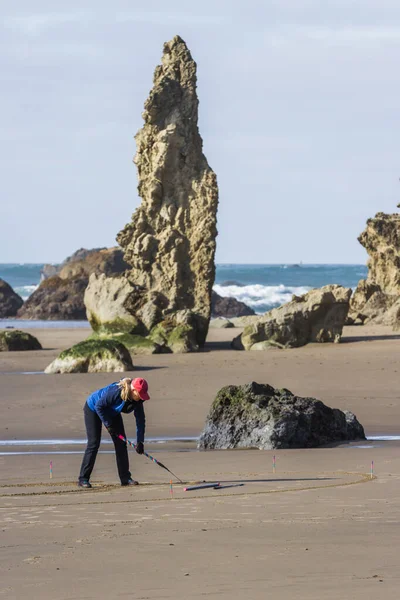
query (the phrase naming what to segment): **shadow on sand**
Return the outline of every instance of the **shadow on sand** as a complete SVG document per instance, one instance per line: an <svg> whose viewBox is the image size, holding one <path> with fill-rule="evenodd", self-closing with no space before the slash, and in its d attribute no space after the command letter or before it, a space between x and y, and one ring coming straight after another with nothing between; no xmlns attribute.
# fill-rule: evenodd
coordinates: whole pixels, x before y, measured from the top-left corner
<svg viewBox="0 0 400 600"><path fill-rule="evenodd" d="M343 336L340 341L340 343L351 343L369 341L375 341L396 340L400 340L400 335L394 334L389 334L387 335L380 335L358 336Z"/></svg>

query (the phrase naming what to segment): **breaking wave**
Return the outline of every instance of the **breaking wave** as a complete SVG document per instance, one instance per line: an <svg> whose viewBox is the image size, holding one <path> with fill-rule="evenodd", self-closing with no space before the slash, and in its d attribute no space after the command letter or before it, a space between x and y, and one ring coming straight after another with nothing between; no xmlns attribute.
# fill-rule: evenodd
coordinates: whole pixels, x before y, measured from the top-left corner
<svg viewBox="0 0 400 600"><path fill-rule="evenodd" d="M225 297L233 297L249 306L257 313L261 314L285 303L291 300L293 294L300 296L310 290L312 287L304 286L286 286L282 284L274 286L266 286L258 284L242 286L243 285L223 285L215 284L213 289L219 295Z"/></svg>

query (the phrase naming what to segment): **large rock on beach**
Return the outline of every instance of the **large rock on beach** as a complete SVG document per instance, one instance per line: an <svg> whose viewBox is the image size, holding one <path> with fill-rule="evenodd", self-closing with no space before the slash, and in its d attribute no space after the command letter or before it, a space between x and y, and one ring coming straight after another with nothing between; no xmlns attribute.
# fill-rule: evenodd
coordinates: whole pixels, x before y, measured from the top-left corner
<svg viewBox="0 0 400 600"><path fill-rule="evenodd" d="M73 373L118 372L133 371L133 366L130 354L124 345L117 341L110 339L92 339L81 342L62 352L45 370L45 374Z"/></svg>
<svg viewBox="0 0 400 600"><path fill-rule="evenodd" d="M24 332L20 330L4 330L0 332L0 351L19 351L40 350L43 348L37 338L28 333Z"/></svg>
<svg viewBox="0 0 400 600"><path fill-rule="evenodd" d="M7 282L0 278L0 318L6 318L15 316L23 304L23 300L13 289Z"/></svg>
<svg viewBox="0 0 400 600"><path fill-rule="evenodd" d="M212 291L211 304L211 310L213 318L220 317L224 317L229 319L239 317L255 315L255 311L244 303L233 297L225 297L221 296L214 291Z"/></svg>
<svg viewBox="0 0 400 600"><path fill-rule="evenodd" d="M88 283L90 274L99 274L103 273L109 276L123 273L128 266L124 261L121 249L115 247L109 249L105 248L92 250L80 249L54 270L57 274L43 278L39 286L28 299L18 313L18 318L29 319L58 320L86 320L86 308L84 302L84 293ZM46 273L54 272L49 268Z"/></svg>
<svg viewBox="0 0 400 600"><path fill-rule="evenodd" d="M17 318L39 320L82 320L86 319L86 311L83 300L84 293L87 283L87 278L83 278L79 276L68 279L63 279L57 275L43 281L39 286L27 300L18 312Z"/></svg>
<svg viewBox="0 0 400 600"><path fill-rule="evenodd" d="M271 347L286 348L299 347L312 342L339 342L347 315L352 290L338 285L329 285L321 288L311 290L302 296L294 296L291 301L266 313L244 329L243 333L232 341L234 349L261 350Z"/></svg>
<svg viewBox="0 0 400 600"><path fill-rule="evenodd" d="M329 408L320 400L313 398L296 396L287 389L274 389L271 385L252 383L240 386L226 386L218 392L207 417L205 427L200 437L198 445L200 449L222 449L245 448L273 449L286 448L310 448L340 442L365 439L364 429L352 412Z"/></svg>
<svg viewBox="0 0 400 600"><path fill-rule="evenodd" d="M368 220L366 228L358 239L369 254L367 279L360 281L350 303L350 308L348 318L348 323L372 323L389 325L396 329L400 329L400 214L392 214L378 213L375 217Z"/></svg>
<svg viewBox="0 0 400 600"><path fill-rule="evenodd" d="M135 325L130 329L130 318L121 328L135 334L142 328L142 333L164 341L172 351L193 351L205 343L211 312L211 294L215 276L216 220L218 200L218 188L215 174L209 166L202 149L203 144L198 128L198 107L196 65L184 41L178 35L165 45L161 65L155 69L153 88L145 104L143 128L136 135L137 152L134 161L137 166L139 183L138 189L142 202L130 221L119 234L117 239L131 268L127 274L132 290L123 302L125 308L135 320ZM92 305L87 305L93 319L103 328L103 317L95 312Z"/></svg>

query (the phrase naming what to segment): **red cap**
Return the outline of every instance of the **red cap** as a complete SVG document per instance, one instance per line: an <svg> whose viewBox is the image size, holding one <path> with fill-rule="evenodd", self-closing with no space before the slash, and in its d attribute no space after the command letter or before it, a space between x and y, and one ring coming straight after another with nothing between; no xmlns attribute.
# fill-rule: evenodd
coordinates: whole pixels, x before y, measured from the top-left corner
<svg viewBox="0 0 400 600"><path fill-rule="evenodd" d="M149 394L147 393L148 391L148 384L146 380L142 378L136 378L132 380L131 385L132 389L136 390L142 400L149 400L150 398Z"/></svg>

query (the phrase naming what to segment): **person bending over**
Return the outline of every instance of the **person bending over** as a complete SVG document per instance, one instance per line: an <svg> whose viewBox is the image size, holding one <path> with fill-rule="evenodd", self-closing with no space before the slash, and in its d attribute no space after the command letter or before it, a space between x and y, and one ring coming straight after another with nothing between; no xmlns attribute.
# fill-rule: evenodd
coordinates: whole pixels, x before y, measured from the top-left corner
<svg viewBox="0 0 400 600"><path fill-rule="evenodd" d="M91 488L90 479L97 455L101 440L102 423L105 426L111 436L115 449L116 459L121 485L138 485L137 481L133 480L130 473L127 446L125 442L118 438L118 434L126 438L123 420L121 414L134 412L137 429L137 444L136 451L139 455L144 453L145 416L143 404L145 400L150 400L147 381L142 378L129 379L124 378L92 393L88 398L84 406L84 418L87 435L87 445L82 462L77 486L84 488Z"/></svg>

